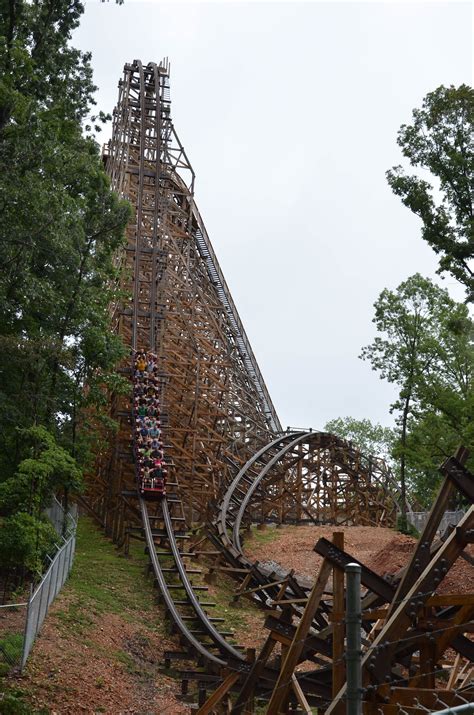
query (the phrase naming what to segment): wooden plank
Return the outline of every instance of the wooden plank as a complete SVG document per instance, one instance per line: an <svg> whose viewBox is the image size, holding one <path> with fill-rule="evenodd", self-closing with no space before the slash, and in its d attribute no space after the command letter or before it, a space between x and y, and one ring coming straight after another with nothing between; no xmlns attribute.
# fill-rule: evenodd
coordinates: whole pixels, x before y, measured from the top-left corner
<svg viewBox="0 0 474 715"><path fill-rule="evenodd" d="M234 598L243 596L247 595L273 587L282 585L287 583L287 579L286 577L280 580L260 585L257 587L243 591L237 591Z"/></svg>
<svg viewBox="0 0 474 715"><path fill-rule="evenodd" d="M297 700L303 711L305 715L312 715L312 710L308 703L306 699L299 683L294 673L292 676L291 686L296 696Z"/></svg>
<svg viewBox="0 0 474 715"><path fill-rule="evenodd" d="M390 583L367 567L355 557L340 549L327 539L321 537L314 548L314 551L331 561L332 564L342 570L346 567L348 563L356 563L360 565L361 569L361 583L375 593L383 598L387 602L391 602L395 592L395 588Z"/></svg>
<svg viewBox="0 0 474 715"><path fill-rule="evenodd" d="M429 515L427 522L420 537L396 591L392 604L389 609L388 619L390 618L394 611L398 602L405 597L409 590L426 567L430 560L430 548L435 537L441 520L446 510L448 502L453 490L453 482L449 479L445 477ZM460 464L464 464L468 457L468 451L461 447L456 452L456 459ZM445 473L445 469L448 459L440 468L441 473Z"/></svg>
<svg viewBox="0 0 474 715"><path fill-rule="evenodd" d="M232 687L238 680L240 676L240 673L230 673L202 706L197 710L197 715L210 715L210 714L217 704L218 705L227 694Z"/></svg>
<svg viewBox="0 0 474 715"><path fill-rule="evenodd" d="M312 590L309 596L307 605L296 629L295 635L291 644L289 647L267 709L267 715L278 715L288 693L291 681L291 677L298 662L300 656L313 619L318 608L328 579L330 575L332 566L329 561L325 559L322 564L319 573Z"/></svg>

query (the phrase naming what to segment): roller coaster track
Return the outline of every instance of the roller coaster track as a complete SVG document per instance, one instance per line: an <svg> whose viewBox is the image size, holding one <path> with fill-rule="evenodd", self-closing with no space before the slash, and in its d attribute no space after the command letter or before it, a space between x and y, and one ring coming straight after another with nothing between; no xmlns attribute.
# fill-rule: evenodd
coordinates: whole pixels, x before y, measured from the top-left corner
<svg viewBox="0 0 474 715"><path fill-rule="evenodd" d="M230 661L243 662L244 658L241 652L226 640L216 628L200 602L187 572L177 541L184 534L175 532L173 521L183 519L171 515L167 496L159 502L159 514L150 515L147 503L142 497L139 502L145 539L154 577L169 614L188 647L193 653L214 666L223 666ZM131 342L133 349L156 349L159 317L156 308L157 288L160 282L160 263L158 259L158 221L160 217L160 162L156 161L153 188L153 215L150 252L144 254L140 232L135 240ZM146 96L152 86L157 105L156 116L163 111L162 103L168 103L167 77L154 63L146 69L153 79L153 84L145 82L145 71L141 62L137 61L135 65L140 87L140 137L138 173L140 188L137 195L137 226L144 226L144 181L147 174L145 158L150 149ZM239 349L245 349L248 342L231 299L227 298L228 290L204 229L197 229L196 238L200 252L205 258L207 267L231 318L233 327L236 331ZM161 150L161 141L169 132L168 126L161 135L159 131L153 133L157 155ZM159 530L160 542L167 544L169 551L162 552L156 548L157 523L163 523L163 529ZM143 290L142 274L151 269L147 291ZM161 559L173 558L174 567L170 569L163 566ZM189 619L198 624L200 639L196 636L189 624ZM170 572L178 578L178 584L170 584L165 576ZM247 350L248 368L252 369L255 362L251 351ZM181 180L176 176L172 182L175 190L183 189ZM185 591L185 600L175 598L172 591ZM182 505L176 494L172 503L175 509ZM141 319L141 310L145 307L147 321L144 325ZM260 374L254 369L251 376L258 382ZM266 389L263 382L258 386L262 396ZM178 482L167 485L178 487ZM217 648L219 655L211 652ZM271 403L266 402L269 412ZM191 609L193 616L188 615Z"/></svg>
<svg viewBox="0 0 474 715"><path fill-rule="evenodd" d="M160 258L158 224L164 222L166 213L163 198L163 179L174 197L185 194L189 189L175 170L176 166L163 170L163 158L173 128L158 126L151 134L154 144L154 175L145 161L151 150L149 121L151 105L148 95L153 94L156 105L154 119L168 115L167 73L153 64L145 68L137 61L126 73L121 93L138 84L140 98L128 103L140 108L137 119L138 126L134 139L138 138L138 160L132 170L139 177L135 197L137 223L133 238L129 245L129 256L133 252L133 298L130 324L121 330L128 336L133 349L157 350L161 319L157 302L163 268ZM174 513L183 506L177 494L162 499L158 506L158 513L150 514L148 505L144 499L139 499L143 531L154 577L167 611L186 646L185 659L193 657L213 670L227 666L245 674L250 668L242 653L219 632L198 597L184 562L185 556L178 545L178 539L186 534L176 530L174 524L184 522L184 517L171 516L170 506ZM281 427L253 353L199 213L194 202L190 200L187 219L191 222L195 243L214 289L226 315L248 379L255 386L257 395L263 406L262 411L271 431L277 432ZM277 438L257 452L240 471L224 498L229 512L231 503L235 506L237 493L245 484L247 492L237 516L234 532L237 536L244 509L263 476L252 482L249 469L256 467L261 460L273 456L266 464L267 471L285 450L285 444L295 445L304 439L305 435L287 434ZM124 154L120 151L121 172L130 167L130 155L123 166ZM182 163L184 151L179 143L180 157L177 163ZM170 482L167 489L178 487L178 481ZM268 588L268 595L275 594L275 589ZM154 179L145 187L146 177ZM227 546L225 529L222 543ZM155 547L157 538L161 548ZM170 584L170 577L178 580ZM171 557L174 566L168 566ZM240 560L245 560L240 550ZM176 597L177 592L185 595Z"/></svg>
<svg viewBox="0 0 474 715"><path fill-rule="evenodd" d="M133 204L135 215L127 230L127 245L116 261L122 276L122 288L132 299L111 305L111 321L130 348L156 353L162 376L160 398L167 414L162 423L169 474L167 497L150 504L138 495L141 526L128 528L140 532L145 541L153 575L162 600L185 649L174 658L182 662L194 661L218 679L223 668L245 675L252 668L240 648L216 627L218 620L206 611L215 604L199 600L206 587L192 583L199 571L185 564L194 555L179 544L189 539L188 528L194 521L207 524L207 536L229 565L249 573L257 600L264 604L277 597L303 599L309 587L288 573L283 595L271 569L251 562L244 554L241 533L244 522L309 518L312 522L334 518L346 498L348 520L366 511L376 523L393 517L397 506L382 485L387 474L375 464L362 463L357 452L332 436L310 431L284 432L194 200L194 172L171 121L168 63L144 65L138 60L126 65L114 117L113 137L104 155L113 189ZM113 515L112 536L123 543L127 520L134 520L137 510L130 502L137 497L135 468L130 468L130 425L133 413L130 399L117 400L112 414L121 424L113 453L99 465L95 513ZM318 676L304 675L318 697L327 697L326 669L320 669ZM260 677L266 690L276 681L277 671L265 667ZM315 617L313 625L322 631L329 626L324 604ZM299 616L301 609L294 605L292 612ZM362 491L366 498L357 503Z"/></svg>

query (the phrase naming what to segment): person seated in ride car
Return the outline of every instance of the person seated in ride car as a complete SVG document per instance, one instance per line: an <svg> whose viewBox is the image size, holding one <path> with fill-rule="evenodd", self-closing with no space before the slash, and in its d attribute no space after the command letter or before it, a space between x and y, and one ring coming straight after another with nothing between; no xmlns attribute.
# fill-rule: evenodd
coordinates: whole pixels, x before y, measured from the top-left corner
<svg viewBox="0 0 474 715"><path fill-rule="evenodd" d="M140 396L144 395L145 391L144 385L140 382L136 382L134 391L135 395L140 397Z"/></svg>
<svg viewBox="0 0 474 715"><path fill-rule="evenodd" d="M142 457L144 460L152 457L152 451L151 449L147 443L144 443L143 445L139 447L139 452Z"/></svg>
<svg viewBox="0 0 474 715"><path fill-rule="evenodd" d="M146 360L143 354L140 354L137 358L136 363L136 367L139 373L143 373L146 370L147 364Z"/></svg>
<svg viewBox="0 0 474 715"><path fill-rule="evenodd" d="M164 492L165 487L163 478L161 477L157 477L153 480L154 484L154 488L158 491Z"/></svg>
<svg viewBox="0 0 474 715"><path fill-rule="evenodd" d="M157 439L160 437L161 431L158 426L158 421L155 420L149 429L149 434L152 439Z"/></svg>

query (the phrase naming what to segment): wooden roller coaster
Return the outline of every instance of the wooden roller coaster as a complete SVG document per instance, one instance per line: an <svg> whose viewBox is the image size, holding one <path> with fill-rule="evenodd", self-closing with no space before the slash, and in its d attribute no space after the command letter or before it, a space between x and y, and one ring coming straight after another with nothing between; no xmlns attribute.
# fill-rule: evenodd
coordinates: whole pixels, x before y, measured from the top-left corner
<svg viewBox="0 0 474 715"><path fill-rule="evenodd" d="M337 543L319 541L316 548L325 558L314 587L289 573L275 573L249 561L242 548L243 529L254 522L334 524L394 526L400 504L397 486L386 465L330 434L307 430L283 431L266 386L194 200L194 172L172 123L168 63L143 65L137 60L125 66L113 122L113 136L103 156L113 189L133 204L134 217L127 229L127 242L117 259L123 298L111 307L111 323L131 349L155 353L160 369L161 418L169 476L165 496L152 504L139 497L132 446L132 395L111 395L111 416L120 426L115 436L107 435L88 488L87 506L117 543L126 548L130 537L144 539L161 599L180 639L181 651L166 653L167 665L179 663L184 692L191 681L197 683L199 715L216 712L224 705L237 713L252 712L255 699L270 703L269 713L311 711L311 706L338 712L345 699L343 669L344 630L340 623L341 570L350 558ZM436 601L436 585L471 539L472 508L458 529L441 542L435 542L436 529L454 485L472 502L472 480L464 468L465 454L461 452L446 467L446 485L408 568L388 581L364 568L364 699L367 712L392 713L401 691L409 713L412 694L437 690L436 667L450 648L459 656L449 676L450 694L472 653L466 625L474 610L474 600ZM268 641L259 655L245 653L212 615L198 564L192 562L199 548L189 535L198 526L205 530L202 540L213 559L211 571L224 570L239 580L236 593L270 609ZM305 660L312 666L299 673L295 666ZM128 361L120 370L125 377L133 372ZM442 625L454 624L449 635ZM326 585L333 571L332 588Z"/></svg>

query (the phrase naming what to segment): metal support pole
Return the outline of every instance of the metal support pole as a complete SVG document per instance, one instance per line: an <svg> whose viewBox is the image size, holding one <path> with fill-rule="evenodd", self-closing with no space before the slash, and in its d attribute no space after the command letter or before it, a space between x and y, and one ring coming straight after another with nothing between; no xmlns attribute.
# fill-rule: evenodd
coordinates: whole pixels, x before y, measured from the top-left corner
<svg viewBox="0 0 474 715"><path fill-rule="evenodd" d="M362 709L361 648L361 596L360 592L361 578L361 568L359 564L350 563L345 567L346 579L346 630L347 636L346 659L347 682L346 711L347 715L361 715Z"/></svg>
<svg viewBox="0 0 474 715"><path fill-rule="evenodd" d="M461 705L451 708L449 708L435 712L433 715L465 715L474 713L474 703L469 703Z"/></svg>

